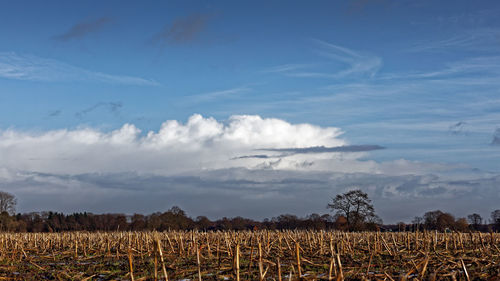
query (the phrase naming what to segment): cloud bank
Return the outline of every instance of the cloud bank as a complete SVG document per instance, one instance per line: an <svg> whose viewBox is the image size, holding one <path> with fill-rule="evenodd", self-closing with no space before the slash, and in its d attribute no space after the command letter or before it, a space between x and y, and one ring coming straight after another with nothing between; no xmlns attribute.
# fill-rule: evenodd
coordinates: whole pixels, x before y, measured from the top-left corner
<svg viewBox="0 0 500 281"><path fill-rule="evenodd" d="M471 211L473 206L481 206L477 212L487 213L500 199L496 187L500 182L500 176L493 174L480 174L465 167L400 160L385 162L367 160L368 152L382 147L374 145L352 145L342 138L342 130L335 127L322 127L309 124L293 124L283 120L252 115L235 115L224 121L195 114L184 123L174 120L165 121L157 131L143 132L131 123L113 131L105 132L91 128L65 129L34 133L11 129L0 131L0 183L2 189L18 195L20 211L49 210L71 212L75 211L145 213L164 210L175 204L184 208L192 215L207 215L211 217L239 215L256 218L270 217L283 213L305 214L315 212L326 212L325 206L331 196L352 188L363 188L373 199L378 211L386 221L406 220L427 210L439 208L459 213ZM266 154L254 154L266 147Z"/></svg>

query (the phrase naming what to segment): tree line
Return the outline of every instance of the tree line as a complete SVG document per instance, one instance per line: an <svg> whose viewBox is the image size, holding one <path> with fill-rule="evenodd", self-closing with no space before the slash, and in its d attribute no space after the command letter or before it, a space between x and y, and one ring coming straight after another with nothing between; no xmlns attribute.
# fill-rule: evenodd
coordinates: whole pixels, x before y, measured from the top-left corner
<svg viewBox="0 0 500 281"><path fill-rule="evenodd" d="M479 231L483 232L496 231L500 231L500 210L495 210L491 213L491 217L489 222L480 215L476 213L470 214L467 217L455 218L452 214L438 210L426 212L423 216L416 216L409 225L402 222L398 223L398 228L402 230L410 231L426 229L430 230L447 231Z"/></svg>
<svg viewBox="0 0 500 281"><path fill-rule="evenodd" d="M241 217L225 218L211 220L205 216L189 217L184 210L175 206L164 212L157 212L149 215L137 214L129 216L122 214L96 214L85 212L81 213L65 214L57 212L36 212L15 214L16 199L12 194L0 191L0 231L25 232L99 231L138 231L193 230L209 231L226 230L251 230L262 229L275 230L298 229L356 231L412 231L421 230L456 231L500 231L500 210L492 211L491 220L489 224L478 214L472 214L465 218L456 219L453 215L439 210L427 212L421 217L417 216L411 223L400 223L392 225L384 225L382 221L376 214L368 195L360 190L352 190L333 198L327 206L334 214L313 214L303 217L290 214L284 214L270 219L256 220Z"/></svg>

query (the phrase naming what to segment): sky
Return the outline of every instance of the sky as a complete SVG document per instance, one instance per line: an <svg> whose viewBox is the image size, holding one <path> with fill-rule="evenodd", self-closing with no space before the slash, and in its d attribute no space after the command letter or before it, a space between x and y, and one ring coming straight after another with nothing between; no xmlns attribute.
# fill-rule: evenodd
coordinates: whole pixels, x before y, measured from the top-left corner
<svg viewBox="0 0 500 281"><path fill-rule="evenodd" d="M177 204L191 216L269 218L286 213L302 216L313 213L328 213L326 206L334 195L358 188L368 193L377 212L386 223L410 220L415 216L437 209L462 217L475 212L488 219L490 212L500 207L500 13L499 1L436 1L355 0L349 1L8 1L0 2L0 189L18 197L18 212L38 211L148 213L164 211Z"/></svg>

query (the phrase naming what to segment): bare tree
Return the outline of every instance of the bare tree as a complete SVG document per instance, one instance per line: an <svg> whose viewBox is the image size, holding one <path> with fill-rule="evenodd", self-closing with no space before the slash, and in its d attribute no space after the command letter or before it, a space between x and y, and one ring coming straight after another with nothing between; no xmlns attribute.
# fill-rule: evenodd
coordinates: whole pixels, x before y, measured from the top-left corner
<svg viewBox="0 0 500 281"><path fill-rule="evenodd" d="M455 225L455 229L458 231L464 232L468 230L469 226L466 219L464 218L460 218L456 220Z"/></svg>
<svg viewBox="0 0 500 281"><path fill-rule="evenodd" d="M415 216L412 222L413 226L413 231L419 230L424 220L423 218L419 216Z"/></svg>
<svg viewBox="0 0 500 281"><path fill-rule="evenodd" d="M468 218L467 216L470 225L476 230L478 230L479 227L482 223L482 218L479 214L475 213L468 215Z"/></svg>
<svg viewBox="0 0 500 281"><path fill-rule="evenodd" d="M397 223L398 229L399 232L404 231L406 231L406 224L403 222L399 222Z"/></svg>
<svg viewBox="0 0 500 281"><path fill-rule="evenodd" d="M367 194L360 190L353 190L347 192L343 194L336 195L336 197L332 198L332 202L327 205L327 208L337 211L337 215L345 216L348 225L351 230L358 230L362 228L369 218L371 223L373 218L377 219L379 218L375 215L374 208Z"/></svg>
<svg viewBox="0 0 500 281"><path fill-rule="evenodd" d="M500 230L500 209L498 210L494 210L491 214L491 216L492 222L497 229L498 230Z"/></svg>
<svg viewBox="0 0 500 281"><path fill-rule="evenodd" d="M456 221L455 220L454 216L449 213L441 213L437 218L437 222L436 220L437 225L437 229L440 231L444 231L448 229L453 229L455 226ZM466 224L466 220L464 218L464 220Z"/></svg>
<svg viewBox="0 0 500 281"><path fill-rule="evenodd" d="M8 192L0 191L0 213L6 212L12 215L15 214L17 200L14 195L13 195L9 193Z"/></svg>
<svg viewBox="0 0 500 281"><path fill-rule="evenodd" d="M425 227L428 229L437 229L438 227L438 218L445 213L439 210L434 210L436 211L430 211L425 213L423 218L424 220Z"/></svg>

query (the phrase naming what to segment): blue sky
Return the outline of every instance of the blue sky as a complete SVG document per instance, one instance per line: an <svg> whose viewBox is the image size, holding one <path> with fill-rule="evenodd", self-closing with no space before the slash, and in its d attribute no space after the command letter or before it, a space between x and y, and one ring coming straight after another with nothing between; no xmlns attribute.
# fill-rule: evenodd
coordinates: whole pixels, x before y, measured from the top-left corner
<svg viewBox="0 0 500 281"><path fill-rule="evenodd" d="M474 180L494 179L500 171L500 54L500 4L495 1L374 1L316 1L312 3L301 1L156 1L137 2L115 1L10 1L0 3L0 129L5 143L9 133L29 136L39 144L47 134L63 130L75 132L89 130L106 134L130 124L141 131L136 137L139 141L151 131L158 132L165 120L176 120L183 125L195 113L218 121L221 126L229 126L234 115L252 115L283 120L290 124L309 124L323 128L340 128L342 142L328 141L318 144L380 145L386 148L355 156L362 165L372 161L378 165L403 161L455 167L456 171L475 171ZM0 164L5 170L39 174L43 169L8 161ZM86 169L70 172L55 168L42 172L60 175L105 172ZM20 200L23 212L31 210L29 199ZM244 164L207 168L220 169L251 167ZM80 207L63 206L55 207L65 211L88 207L74 203ZM140 169L132 165L118 172L136 172ZM5 144L3 154L15 151ZM19 191L20 197L38 193ZM248 209L240 214L252 216L252 210ZM15 184L6 187L16 194ZM408 176L421 173L408 169ZM96 203L95 211L105 210ZM298 213L309 211L305 210L285 210ZM429 168L426 174L438 173ZM34 159L27 154L19 158ZM301 147L313 146L303 142ZM145 207L137 211L150 211Z"/></svg>

